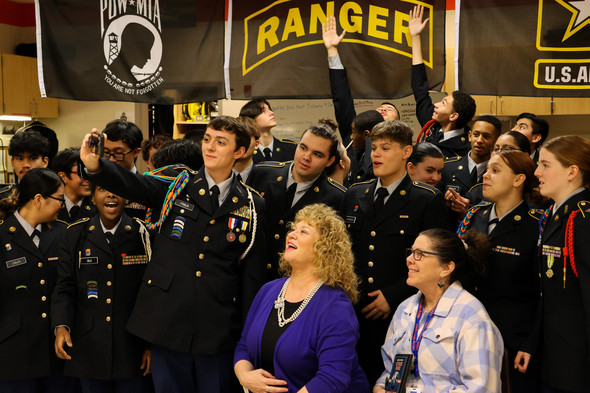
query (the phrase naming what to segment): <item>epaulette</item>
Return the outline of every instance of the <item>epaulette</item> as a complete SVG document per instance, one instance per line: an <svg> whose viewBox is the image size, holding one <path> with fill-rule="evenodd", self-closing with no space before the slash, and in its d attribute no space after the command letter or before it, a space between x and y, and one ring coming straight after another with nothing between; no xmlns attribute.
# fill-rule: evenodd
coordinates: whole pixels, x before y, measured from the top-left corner
<svg viewBox="0 0 590 393"><path fill-rule="evenodd" d="M10 191L14 186L14 184L10 184L6 186L1 189L0 188L0 193L7 192L5 191Z"/></svg>
<svg viewBox="0 0 590 393"><path fill-rule="evenodd" d="M416 181L414 181L412 182L413 186L414 186L427 190L433 193L434 194L436 194L437 190L437 189L427 184Z"/></svg>
<svg viewBox="0 0 590 393"><path fill-rule="evenodd" d="M256 190L250 186L246 184L241 180L240 179L240 183L245 187L257 195L262 198L262 195Z"/></svg>
<svg viewBox="0 0 590 393"><path fill-rule="evenodd" d="M372 179L370 180L364 181L355 183L350 186L350 188L361 185L365 184L369 184L375 181L376 181L376 179Z"/></svg>
<svg viewBox="0 0 590 393"><path fill-rule="evenodd" d="M484 207L489 206L493 203L489 201L484 201L486 200L482 201L478 204L473 206L471 209L478 207Z"/></svg>
<svg viewBox="0 0 590 393"><path fill-rule="evenodd" d="M147 226L147 222L146 221L136 217L132 217L134 221L135 221L140 224L145 226L146 224Z"/></svg>
<svg viewBox="0 0 590 393"><path fill-rule="evenodd" d="M584 213L590 213L590 202L585 200L579 201L577 205L583 217L586 218L586 214Z"/></svg>
<svg viewBox="0 0 590 393"><path fill-rule="evenodd" d="M197 175L198 174L198 170L195 170L183 164L174 164L176 165L172 165L172 169L176 170L177 171L181 171L185 170L189 172L189 173L193 175Z"/></svg>
<svg viewBox="0 0 590 393"><path fill-rule="evenodd" d="M529 209L528 214L534 219L538 221L541 217L543 213L543 211L538 211L541 209Z"/></svg>
<svg viewBox="0 0 590 393"><path fill-rule="evenodd" d="M90 218L86 217L68 225L67 228L68 229L73 226L89 221Z"/></svg>
<svg viewBox="0 0 590 393"><path fill-rule="evenodd" d="M56 218L56 222L59 222L66 225L66 227L69 226L69 223L63 220L57 219Z"/></svg>
<svg viewBox="0 0 590 393"><path fill-rule="evenodd" d="M478 183L474 185L469 189L468 193L469 192L470 192L475 188L479 186L481 186L484 184L482 183Z"/></svg>
<svg viewBox="0 0 590 393"><path fill-rule="evenodd" d="M445 165L446 163L450 163L458 161L462 159L462 156L452 156L450 157L445 157L444 161Z"/></svg>
<svg viewBox="0 0 590 393"><path fill-rule="evenodd" d="M332 178L328 177L328 182L333 186L343 192L346 192L347 189L342 185L334 180Z"/></svg>
<svg viewBox="0 0 590 393"><path fill-rule="evenodd" d="M296 142L288 139L284 139L276 138L280 141L285 143L296 144L297 144Z"/></svg>
<svg viewBox="0 0 590 393"><path fill-rule="evenodd" d="M285 166L286 164L290 164L292 162L290 161L286 162L270 161L264 161L255 165L257 167L272 167L281 168Z"/></svg>

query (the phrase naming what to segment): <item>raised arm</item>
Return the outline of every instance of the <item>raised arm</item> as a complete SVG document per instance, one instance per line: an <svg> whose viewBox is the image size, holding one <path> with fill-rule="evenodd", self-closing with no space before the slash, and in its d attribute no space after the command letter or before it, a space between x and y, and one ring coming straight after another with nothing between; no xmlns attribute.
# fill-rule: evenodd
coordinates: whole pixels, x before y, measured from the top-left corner
<svg viewBox="0 0 590 393"><path fill-rule="evenodd" d="M429 18L422 20L423 16L424 8L425 7L416 5L414 9L410 11L409 28L410 33L412 40L412 64L415 65L422 64L423 60L421 44L421 34L428 22Z"/></svg>
<svg viewBox="0 0 590 393"><path fill-rule="evenodd" d="M322 24L322 37L327 50L328 56L331 57L338 55L337 47L344 37L346 33L346 29L339 35L337 34L336 25L336 20L334 16L330 16L327 20L325 24Z"/></svg>

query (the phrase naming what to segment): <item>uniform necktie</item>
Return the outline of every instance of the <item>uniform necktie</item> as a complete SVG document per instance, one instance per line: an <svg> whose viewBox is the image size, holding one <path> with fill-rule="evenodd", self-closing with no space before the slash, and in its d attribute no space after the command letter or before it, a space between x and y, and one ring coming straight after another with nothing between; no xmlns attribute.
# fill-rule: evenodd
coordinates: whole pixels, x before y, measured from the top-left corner
<svg viewBox="0 0 590 393"><path fill-rule="evenodd" d="M285 204L285 209L287 210L291 208L292 206L297 186L297 183L292 183L288 188L286 193Z"/></svg>
<svg viewBox="0 0 590 393"><path fill-rule="evenodd" d="M40 231L36 229L34 229L30 236L31 239L35 244L38 248L39 247L40 239Z"/></svg>
<svg viewBox="0 0 590 393"><path fill-rule="evenodd" d="M104 233L106 239L109 244L111 243L114 237L114 234L112 232L108 231Z"/></svg>
<svg viewBox="0 0 590 393"><path fill-rule="evenodd" d="M388 190L384 187L380 187L377 191L377 197L374 202L375 212L378 213L380 212L384 205L385 199L389 194Z"/></svg>
<svg viewBox="0 0 590 393"><path fill-rule="evenodd" d="M477 166L475 166L471 172L470 174L471 178L471 185L472 185L476 184L478 179L478 175Z"/></svg>
<svg viewBox="0 0 590 393"><path fill-rule="evenodd" d="M210 193L212 210L214 212L218 210L219 206L219 199L220 191L218 186L214 185L210 190L211 194Z"/></svg>
<svg viewBox="0 0 590 393"><path fill-rule="evenodd" d="M267 147L263 149L263 153L264 155L265 161L268 161L272 159L272 153L270 148Z"/></svg>
<svg viewBox="0 0 590 393"><path fill-rule="evenodd" d="M490 220L489 219L488 226L488 234L490 234L498 223L499 223L499 219L498 218L494 218Z"/></svg>
<svg viewBox="0 0 590 393"><path fill-rule="evenodd" d="M78 205L74 205L69 211L69 217L72 218L73 218L77 217L79 212L80 208Z"/></svg>

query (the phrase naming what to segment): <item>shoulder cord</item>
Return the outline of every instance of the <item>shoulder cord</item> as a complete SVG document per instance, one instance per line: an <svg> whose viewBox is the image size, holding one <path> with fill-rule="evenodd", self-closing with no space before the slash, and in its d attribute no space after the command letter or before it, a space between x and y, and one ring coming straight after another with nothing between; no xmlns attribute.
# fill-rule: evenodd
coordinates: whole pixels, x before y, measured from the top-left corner
<svg viewBox="0 0 590 393"><path fill-rule="evenodd" d="M151 261L152 251L151 246L150 235L144 223L139 219L135 218L136 221L139 225L139 231L140 235L148 261L148 262Z"/></svg>
<svg viewBox="0 0 590 393"><path fill-rule="evenodd" d="M162 208L159 220L156 222L152 222L152 217L153 209L148 207L146 214L146 227L151 230L154 230L160 227L169 214L175 201L186 185L189 180L189 173L184 169L170 184ZM167 180L158 177L162 182Z"/></svg>
<svg viewBox="0 0 590 393"><path fill-rule="evenodd" d="M254 200L251 192L249 188L245 187L248 195L249 203L249 207L252 212L252 234L250 244L240 257L238 261L241 262L245 257L248 253L254 244L257 227L257 212L255 208Z"/></svg>
<svg viewBox="0 0 590 393"><path fill-rule="evenodd" d="M481 207L482 206L478 206L474 207L468 211L465 217L460 224L456 233L460 238L467 231L468 227L473 216Z"/></svg>
<svg viewBox="0 0 590 393"><path fill-rule="evenodd" d="M424 126L420 132L417 138L417 143L425 142L427 137L428 137L432 128L436 122L435 120L429 120ZM424 139L420 140L422 136L423 138Z"/></svg>
<svg viewBox="0 0 590 393"><path fill-rule="evenodd" d="M569 257L570 261L570 265L576 278L579 277L575 262L574 251L574 237L573 228L574 220L577 214L581 210L576 210L571 212L568 218L566 226L565 237L563 251L563 259L564 263L563 267L564 279L564 287L565 289L566 274L567 258Z"/></svg>

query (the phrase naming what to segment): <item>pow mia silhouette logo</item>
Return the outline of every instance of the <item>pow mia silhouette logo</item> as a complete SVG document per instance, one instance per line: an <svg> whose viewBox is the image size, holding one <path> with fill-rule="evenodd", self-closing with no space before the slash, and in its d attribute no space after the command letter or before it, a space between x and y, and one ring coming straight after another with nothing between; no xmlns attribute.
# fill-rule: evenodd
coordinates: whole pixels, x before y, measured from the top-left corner
<svg viewBox="0 0 590 393"><path fill-rule="evenodd" d="M131 95L142 95L148 93L163 83L161 62L163 50L161 35L161 25L159 0L129 0L125 3L118 0L100 0L101 18L101 32L105 61L104 67L105 73L105 82L115 90Z"/></svg>

